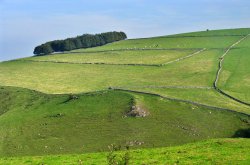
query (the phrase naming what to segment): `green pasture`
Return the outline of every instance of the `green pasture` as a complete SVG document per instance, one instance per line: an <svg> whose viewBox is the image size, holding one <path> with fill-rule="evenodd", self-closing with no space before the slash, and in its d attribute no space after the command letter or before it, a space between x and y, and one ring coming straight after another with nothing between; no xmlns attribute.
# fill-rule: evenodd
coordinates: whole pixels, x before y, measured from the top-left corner
<svg viewBox="0 0 250 165"><path fill-rule="evenodd" d="M5 86L15 86L33 89L47 93L76 93L93 91L106 89L112 86L132 86L137 85L141 86L150 85L161 86L165 85L194 86L212 86L214 76L216 72L217 60L222 52L221 50L208 50L210 51L205 51L193 57L161 67L153 66L154 67L149 66L101 65L93 65L55 63L45 62L38 62L22 61L20 60L2 63L0 66L0 85Z"/></svg>
<svg viewBox="0 0 250 165"><path fill-rule="evenodd" d="M242 36L250 34L250 29L248 28L241 28L237 29L229 29L215 30L207 29L210 31L201 31L197 32L183 33L169 36L172 37L176 37L197 36L197 37L202 36L206 36L210 37L217 36L229 36L240 35L238 36L242 35Z"/></svg>
<svg viewBox="0 0 250 165"><path fill-rule="evenodd" d="M167 164L228 164L242 164L247 165L250 160L249 147L250 149L250 141L247 139L214 139L216 140L211 140L194 143L176 147L170 147L150 149L140 149L120 152L118 151L113 154L115 162L125 162L121 160L123 160L127 153L128 162L135 165L146 164L151 165L158 164L162 165ZM105 152L98 153L81 154L59 155L37 156L16 157L12 157L0 158L0 164L10 165L14 165L18 164L21 165L46 164L50 164L59 165L63 164L68 165L75 164L98 165L104 165L108 164L108 158L109 153Z"/></svg>
<svg viewBox="0 0 250 165"><path fill-rule="evenodd" d="M250 37L248 37L248 38L235 47L235 49L231 50L225 58L224 62L223 66L224 65L221 76L219 80L219 87L231 95L244 101L250 103L250 66L249 68L250 60Z"/></svg>
<svg viewBox="0 0 250 165"><path fill-rule="evenodd" d="M229 30L207 31L140 39L131 39L112 43L99 47L76 50L62 54L56 54L24 58L0 63L0 164L107 164L108 145L114 144L121 147L121 151L116 152L119 160L127 151L122 151L130 144L131 164L231 164L247 164L249 160L249 139L221 139L198 142L198 141L215 138L249 137L250 107L235 101L217 92L213 87L220 58L229 47L244 36L250 33L250 29L231 29ZM250 59L249 37L233 48L225 57L218 83L218 87L227 93L246 102L250 102L250 71L249 67ZM134 92L111 90L115 88L119 88L161 95L167 97L191 101L207 105L207 107L166 99L148 94L141 94ZM135 107L147 112L147 117L132 117L127 114ZM185 59L181 58L205 48L207 50ZM214 109L208 106L229 109L233 111ZM177 147L176 146L192 142L197 142ZM160 65L170 61L175 61L166 65ZM142 64L140 65L125 65L127 64ZM169 148L156 148L174 146ZM100 152L91 154L90 152Z"/></svg>
<svg viewBox="0 0 250 165"><path fill-rule="evenodd" d="M92 53L88 52L84 53L76 53L56 54L48 56L40 56L28 58L26 58L23 60L41 61L64 62L79 63L95 63L116 64L162 64L170 61L175 60L181 57L186 56L193 53L198 51L200 49L197 49L193 50L141 50L136 50L114 51L96 52Z"/></svg>
<svg viewBox="0 0 250 165"><path fill-rule="evenodd" d="M157 37L153 38L137 39L133 39L116 42L99 47L84 49L80 49L72 51L73 52L89 52L96 51L124 49L136 49L140 48L141 49L159 49L163 48L176 49L184 49L193 48L197 49L208 48L225 48L234 43L242 37L240 36L217 36L215 37L176 37L172 38L168 37Z"/></svg>
<svg viewBox="0 0 250 165"><path fill-rule="evenodd" d="M187 89L183 88L159 87L154 87L148 88L150 87L141 87L136 86L132 87L123 88L126 89L143 92L148 92L152 93L159 94L166 97L179 99L192 101L197 103L201 103L207 105L209 105L221 108L229 109L248 114L250 114L250 109L248 106L241 104L222 95L213 89L213 88L209 89L203 88L205 89L199 88L189 88Z"/></svg>
<svg viewBox="0 0 250 165"><path fill-rule="evenodd" d="M249 116L226 111L221 111L204 108L185 103L175 102L167 100L154 96L114 91L106 91L75 95L49 95L21 88L5 87L0 87L0 133L1 137L0 150L0 156L42 155L55 154L63 154L80 153L104 151L108 151L108 145L113 144L120 145L124 150L124 146L132 144L131 148L148 148L178 145L198 141L203 139L231 137L236 136L245 136L237 133L240 130L244 130L249 128ZM143 118L137 117L125 117L130 110L132 105L138 106L151 114Z"/></svg>

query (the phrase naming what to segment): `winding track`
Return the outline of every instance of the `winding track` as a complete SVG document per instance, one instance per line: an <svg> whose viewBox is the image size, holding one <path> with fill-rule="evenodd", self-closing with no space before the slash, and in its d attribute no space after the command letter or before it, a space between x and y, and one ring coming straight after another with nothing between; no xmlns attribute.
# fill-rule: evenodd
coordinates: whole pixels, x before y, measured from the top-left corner
<svg viewBox="0 0 250 165"><path fill-rule="evenodd" d="M230 46L220 58L218 70L217 71L215 80L213 84L214 89L221 94L233 100L245 105L250 106L250 103L245 102L228 94L223 91L220 89L219 88L217 84L218 84L218 82L220 75L223 65L223 62L225 57L229 52L231 49L244 40L249 36L250 36L250 34L249 34L245 36Z"/></svg>

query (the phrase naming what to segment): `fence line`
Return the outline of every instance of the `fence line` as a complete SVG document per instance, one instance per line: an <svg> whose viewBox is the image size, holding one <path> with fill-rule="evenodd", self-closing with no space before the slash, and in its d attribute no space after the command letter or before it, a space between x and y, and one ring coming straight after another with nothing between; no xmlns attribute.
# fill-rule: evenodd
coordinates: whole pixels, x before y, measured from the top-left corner
<svg viewBox="0 0 250 165"><path fill-rule="evenodd" d="M110 63L96 62L70 62L58 61L42 60L21 60L23 61L38 62L54 63L69 64L75 64L90 65L117 65L132 66L146 66L155 67L159 67L162 65L158 64L128 64L130 63L126 64L127 63L123 64Z"/></svg>
<svg viewBox="0 0 250 165"><path fill-rule="evenodd" d="M84 51L80 52L82 51L67 52L63 52L53 53L56 54L72 54L87 53L100 53L107 52L122 51L144 51L157 50L161 51L160 50L178 51L194 50L202 49L200 48L121 48L119 49L113 49L101 50L97 51L99 50L93 51ZM213 49L222 49L220 48L210 48Z"/></svg>
<svg viewBox="0 0 250 165"><path fill-rule="evenodd" d="M172 101L187 103L198 106L210 109L219 110L221 111L222 110L226 111L240 114L245 115L249 117L250 117L250 115L246 113L242 112L238 112L234 110L226 108L222 108L208 105L196 102L195 102L188 100L173 98L169 97L154 93L148 92L139 91L126 89L119 88L115 88L109 87L110 90L122 91L126 92L130 92L134 93L143 94L154 96L155 96L165 99Z"/></svg>
<svg viewBox="0 0 250 165"><path fill-rule="evenodd" d="M122 64L114 63L96 62L73 62L59 61L43 60L31 60L33 59L26 60L22 60L22 61L39 62L55 63L70 64L77 64L94 65L117 65L134 66L144 66L159 67L175 62L186 59L187 58L189 58L202 52L206 50L206 48L203 48L203 49L188 55L166 63L160 64L142 64L134 63L136 64L130 63L126 63Z"/></svg>
<svg viewBox="0 0 250 165"><path fill-rule="evenodd" d="M162 65L162 66L170 64L176 62L189 58L195 55L199 54L207 49L205 48L203 48L203 49L188 55L177 59L175 60L170 61L163 64Z"/></svg>
<svg viewBox="0 0 250 165"><path fill-rule="evenodd" d="M204 86L156 86L152 85L146 86L141 86L137 85L139 86L124 86L120 87L122 86L110 87L113 88L145 88L158 89L162 89L160 88L165 89L163 88L170 89L214 89L214 87Z"/></svg>
<svg viewBox="0 0 250 165"><path fill-rule="evenodd" d="M250 106L250 103L245 102L230 95L226 93L220 89L219 88L217 84L218 84L218 82L220 75L223 65L223 62L225 57L229 52L231 49L244 40L249 36L250 36L250 34L249 34L245 36L230 46L220 58L219 64L218 65L218 69L217 71L215 80L213 84L215 90L221 94L233 100L245 105Z"/></svg>

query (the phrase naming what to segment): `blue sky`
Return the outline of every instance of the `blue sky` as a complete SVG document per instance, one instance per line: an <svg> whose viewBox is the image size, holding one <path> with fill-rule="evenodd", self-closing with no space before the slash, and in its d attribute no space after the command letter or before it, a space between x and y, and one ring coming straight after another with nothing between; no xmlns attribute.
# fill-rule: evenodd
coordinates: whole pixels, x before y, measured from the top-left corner
<svg viewBox="0 0 250 165"><path fill-rule="evenodd" d="M92 1L84 0L0 0L0 61L13 59L21 57L31 56L35 46L50 40L67 38L86 33L96 33L110 31L122 31L126 32L129 38L146 37L201 30L210 29L236 28L241 27L250 27L250 0L153 0L90 0Z"/></svg>

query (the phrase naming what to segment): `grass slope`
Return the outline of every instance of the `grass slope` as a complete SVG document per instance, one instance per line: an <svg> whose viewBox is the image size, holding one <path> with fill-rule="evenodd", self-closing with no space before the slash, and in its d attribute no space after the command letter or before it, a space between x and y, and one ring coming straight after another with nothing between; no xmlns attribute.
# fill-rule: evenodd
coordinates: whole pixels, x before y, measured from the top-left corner
<svg viewBox="0 0 250 165"><path fill-rule="evenodd" d="M180 34L172 35L173 37L178 36L178 37L189 36L212 36L210 37L215 36L232 36L236 35L243 36L248 35L250 32L250 28L240 28L238 29L228 29L214 30L204 31L196 32L184 33Z"/></svg>
<svg viewBox="0 0 250 165"><path fill-rule="evenodd" d="M74 50L65 54L26 58L0 63L0 156L46 155L51 154L68 154L103 151L107 151L107 146L113 143L123 147L128 144L133 144L133 148L147 148L177 145L213 138L223 138L237 136L244 136L249 129L249 115L221 110L215 110L176 101L172 101L151 95L108 90L109 87L118 87L140 91L144 91L181 99L188 100L250 114L250 108L234 101L218 93L212 88L220 58L227 48L250 32L250 28L189 33L176 35L141 39L135 39L116 42L95 48ZM249 72L248 64L250 59L249 52L249 45L250 37L229 51L225 59L218 85L221 89L238 98L249 102ZM194 158L192 162L202 163L202 160L214 163L225 163L216 159L214 155L223 155L226 150L213 150L214 141L211 141L212 153L211 159L205 159L203 154ZM138 107L151 114L144 118L123 117L132 109L132 105ZM167 160L162 157L156 157L152 160L145 160L145 164L162 163L172 163L172 158L170 153ZM236 162L241 159L248 160L246 152L239 159L235 157L226 157L225 162L231 160ZM246 151L242 144L250 142L240 139L239 150L232 146L236 151ZM204 48L207 50L188 58L181 58ZM49 157L43 157L49 161L62 161L60 157ZM153 150L144 150L142 156L153 153ZM126 65L122 64L160 65L158 66ZM189 163L190 158L183 158L183 163ZM166 65L159 66L175 59L175 61ZM98 64L74 64L76 63L100 63ZM192 156L184 155L193 158L192 150L188 152ZM99 160L105 159L105 153L99 153L104 156ZM40 161L40 157L38 160L20 160L25 161ZM67 155L63 160L67 159L71 160ZM226 140L225 144L232 145ZM71 159L77 159L79 155ZM157 149L155 155L159 154ZM158 88L163 86L168 88Z"/></svg>
<svg viewBox="0 0 250 165"><path fill-rule="evenodd" d="M163 164L227 164L249 164L250 158L250 143L249 139L218 139L212 140L199 142L176 147L149 149L132 150L128 152L130 164ZM65 164L74 164L97 165L108 164L107 157L109 153L90 153L92 154L66 155L43 156L27 157L20 157L4 158L0 158L0 164L10 165L19 164L21 165L26 164L52 164L56 165ZM125 152L116 152L114 155L117 157L115 159L118 163L119 159L121 161L125 154Z"/></svg>
<svg viewBox="0 0 250 165"><path fill-rule="evenodd" d="M211 86L216 72L216 63L215 59L217 59L222 51L216 50L208 50L210 51L205 51L194 57L162 67L134 66L118 65L91 65L55 63L22 61L14 61L2 63L0 66L0 78L1 80L0 85L15 86L33 89L48 93L73 93L86 92L106 89L111 86L131 86L138 85L142 86L149 85L155 85L159 86L170 85L175 85L186 86L190 85L197 86Z"/></svg>
<svg viewBox="0 0 250 165"><path fill-rule="evenodd" d="M246 102L250 103L250 92L246 92L246 91L250 91L250 79L249 72L250 74L250 69L248 66L250 62L250 46L249 48L250 42L250 37L248 37L248 38L238 45L236 46L234 50L230 51L228 55L225 58L224 65L222 73L221 78L219 81L219 87L237 98L238 98Z"/></svg>
<svg viewBox="0 0 250 165"><path fill-rule="evenodd" d="M229 45L231 45L235 42L241 38L241 36L219 36L214 37L163 37L146 38L142 39L133 39L116 42L99 47L86 49L82 49L71 51L74 52L88 52L97 51L123 49L134 49L138 48L143 49L141 48L148 49L159 49L163 48L176 49L181 49L186 48L184 49L211 48L225 48Z"/></svg>
<svg viewBox="0 0 250 165"><path fill-rule="evenodd" d="M162 99L158 97L146 95L132 94L124 92L112 91L105 91L101 92L77 95L78 99L71 99L66 95L49 95L25 89L8 87L1 87L0 90L0 133L1 137L0 150L0 156L34 155L63 154L103 151L107 150L107 146L113 143L119 145L124 146L128 143L133 143L133 148L156 147L178 145L205 139L223 137L233 137L237 131L249 128L249 117L235 113L224 111L213 110L190 105L185 103L174 102ZM131 107L133 102L136 102L136 106L140 106L151 114L144 118L124 117Z"/></svg>
<svg viewBox="0 0 250 165"><path fill-rule="evenodd" d="M236 110L236 111L245 113L249 113L249 107L241 104L226 97L222 97L219 93L212 89L201 89L191 88L187 89L169 88L160 87L158 88L153 88L155 87L150 88L144 87L145 88L135 87L130 87L126 89L128 89L137 91L148 92L162 95L167 97L180 99L193 101L199 103L210 105L223 108Z"/></svg>
<svg viewBox="0 0 250 165"><path fill-rule="evenodd" d="M63 62L84 63L97 63L118 64L161 64L193 53L199 50L194 49L196 50L184 50L180 51L174 50L136 50L114 51L96 52L76 53L72 54L68 53L64 54L58 54L50 56L40 56L23 59L25 60L46 61Z"/></svg>

